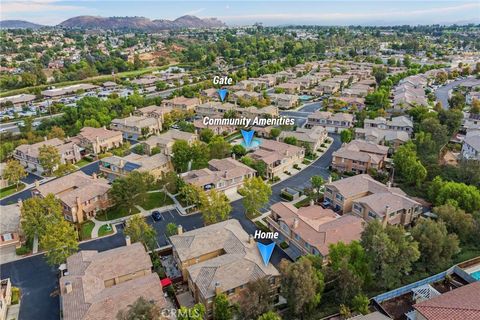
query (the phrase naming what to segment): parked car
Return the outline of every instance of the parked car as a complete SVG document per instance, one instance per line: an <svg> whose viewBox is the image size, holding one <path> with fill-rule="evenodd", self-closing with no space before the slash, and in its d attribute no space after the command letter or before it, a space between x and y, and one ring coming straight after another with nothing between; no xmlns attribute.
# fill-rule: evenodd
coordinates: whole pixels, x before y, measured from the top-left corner
<svg viewBox="0 0 480 320"><path fill-rule="evenodd" d="M152 213L152 217L154 221L159 221L163 220L163 217L159 211L153 211Z"/></svg>

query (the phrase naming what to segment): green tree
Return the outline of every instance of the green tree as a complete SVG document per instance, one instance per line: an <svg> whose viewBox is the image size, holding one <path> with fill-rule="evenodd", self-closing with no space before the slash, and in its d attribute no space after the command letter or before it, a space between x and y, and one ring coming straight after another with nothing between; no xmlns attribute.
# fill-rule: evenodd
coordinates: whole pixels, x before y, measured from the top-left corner
<svg viewBox="0 0 480 320"><path fill-rule="evenodd" d="M255 216L262 207L268 203L269 199L272 194L271 186L266 183L259 177L252 177L244 180L243 187L238 191L244 196L243 200L243 204L245 208L247 216L251 217Z"/></svg>
<svg viewBox="0 0 480 320"><path fill-rule="evenodd" d="M133 171L126 176L116 179L112 184L112 186L109 192L110 197L115 205L128 209L130 214L137 203L140 204L144 202L147 196L148 190L152 188L155 179L149 172L143 172Z"/></svg>
<svg viewBox="0 0 480 320"><path fill-rule="evenodd" d="M203 304L199 303L194 305L194 306L190 308L184 307L182 305L178 311L177 316L177 320L203 320L205 315L205 307Z"/></svg>
<svg viewBox="0 0 480 320"><path fill-rule="evenodd" d="M62 210L62 206L59 200L52 194L48 194L45 198L33 197L23 201L21 208L21 226L25 236L29 239L33 239L36 234L40 238L45 234L47 226L50 222L54 224L63 219Z"/></svg>
<svg viewBox="0 0 480 320"><path fill-rule="evenodd" d="M430 219L421 219L412 230L411 235L418 243L419 249L421 254L418 263L421 267L431 272L436 272L441 270L451 264L452 256L459 252L459 243L457 235L453 234L448 234L444 221L437 222Z"/></svg>
<svg viewBox="0 0 480 320"><path fill-rule="evenodd" d="M3 177L9 181L10 183L14 183L16 186L16 190L18 190L19 184L22 178L24 178L28 175L25 169L18 160L9 160L6 165L3 173Z"/></svg>
<svg viewBox="0 0 480 320"><path fill-rule="evenodd" d="M131 305L130 305L125 309L119 311L116 316L116 320L153 320L162 319L161 315L161 311L159 307L155 303L148 300L142 296L135 300L135 302Z"/></svg>
<svg viewBox="0 0 480 320"><path fill-rule="evenodd" d="M247 152L247 150L242 145L238 144L233 146L232 151L238 159L244 156Z"/></svg>
<svg viewBox="0 0 480 320"><path fill-rule="evenodd" d="M159 147L153 147L151 150L150 155L155 155L161 153L161 148Z"/></svg>
<svg viewBox="0 0 480 320"><path fill-rule="evenodd" d="M209 156L209 149L207 145L205 143L196 141L198 142L193 143L192 147L191 148L191 154L192 160L191 169L194 170L206 168L208 166Z"/></svg>
<svg viewBox="0 0 480 320"><path fill-rule="evenodd" d="M200 140L208 144L215 135L215 134L212 129L207 128L205 128L201 130L199 136Z"/></svg>
<svg viewBox="0 0 480 320"><path fill-rule="evenodd" d="M257 320L282 320L282 319L278 314L273 311L268 311L268 312L261 315Z"/></svg>
<svg viewBox="0 0 480 320"><path fill-rule="evenodd" d="M38 159L40 164L47 174L50 175L52 174L54 169L61 163L61 157L56 147L51 145L44 145L39 148L39 152Z"/></svg>
<svg viewBox="0 0 480 320"><path fill-rule="evenodd" d="M462 242L465 243L469 241L474 237L475 225L475 221L472 215L467 213L463 210L454 206L454 205L448 203L443 205L433 208L433 212L438 216L438 218L445 222L448 231L457 235Z"/></svg>
<svg viewBox="0 0 480 320"><path fill-rule="evenodd" d="M145 219L140 215L135 215L128 220L126 226L124 230L124 235L129 236L132 243L141 242L144 246L147 251L152 250L156 247L156 232L154 228L146 223Z"/></svg>
<svg viewBox="0 0 480 320"><path fill-rule="evenodd" d="M353 132L350 130L343 130L340 135L341 137L341 142L344 143L348 143L352 141L353 139Z"/></svg>
<svg viewBox="0 0 480 320"><path fill-rule="evenodd" d="M172 154L173 152L172 161L173 165L176 171L180 173L185 172L188 170L189 163L192 158L192 154L191 149L187 141L183 140L176 140L172 148Z"/></svg>
<svg viewBox="0 0 480 320"><path fill-rule="evenodd" d="M418 186L425 180L427 173L426 169L418 159L414 144L410 140L409 142L399 147L395 153L393 157L394 162L397 175L401 176L408 184L415 184Z"/></svg>
<svg viewBox="0 0 480 320"><path fill-rule="evenodd" d="M77 235L72 224L63 219L61 219L53 224L50 220L47 224L44 234L40 237L39 242L40 246L46 251L45 257L49 265L58 265L65 262L68 257L78 251Z"/></svg>
<svg viewBox="0 0 480 320"><path fill-rule="evenodd" d="M56 126L53 126L48 134L48 139L58 138L59 139L63 139L65 138L65 134L64 130L60 127Z"/></svg>
<svg viewBox="0 0 480 320"><path fill-rule="evenodd" d="M272 128L270 131L270 137L274 139L276 139L281 133L281 129L277 128Z"/></svg>
<svg viewBox="0 0 480 320"><path fill-rule="evenodd" d="M443 181L442 177L437 176L433 180L428 190L429 197L435 206L438 206L449 203L462 209L468 212L474 212L480 210L480 193L479 189L473 186L451 181Z"/></svg>
<svg viewBox="0 0 480 320"><path fill-rule="evenodd" d="M210 152L210 158L213 159L222 159L227 157L230 156L231 151L231 147L229 143L221 136L217 135L212 138L208 146L209 146Z"/></svg>
<svg viewBox="0 0 480 320"><path fill-rule="evenodd" d="M320 196L320 191L325 182L322 176L316 175L315 175L310 178L310 181L313 189L315 190L317 195L317 200Z"/></svg>
<svg viewBox="0 0 480 320"><path fill-rule="evenodd" d="M406 235L403 227L387 225L385 229L379 221L375 220L367 224L361 236L361 243L365 251L370 262L370 269L379 287L388 289L397 287L401 282L403 276L411 271L413 263L419 259L420 255L418 248L418 243Z"/></svg>
<svg viewBox="0 0 480 320"><path fill-rule="evenodd" d="M207 193L203 191L200 194L200 210L202 214L205 225L208 225L220 222L228 219L230 213L232 209L229 200L223 192L212 189Z"/></svg>
<svg viewBox="0 0 480 320"><path fill-rule="evenodd" d="M362 294L359 294L355 296L352 301L352 309L357 312L358 312L364 315L369 313L369 301L368 297Z"/></svg>
<svg viewBox="0 0 480 320"><path fill-rule="evenodd" d="M243 319L255 319L260 316L260 315L273 309L273 304L271 291L271 287L267 279L268 278L262 278L255 281L252 281L248 283L244 291L240 295L238 302L242 320Z"/></svg>
<svg viewBox="0 0 480 320"><path fill-rule="evenodd" d="M216 320L229 320L233 319L233 315L231 310L230 305L228 298L225 294L221 293L222 294L217 294L214 299L213 308L213 319Z"/></svg>
<svg viewBox="0 0 480 320"><path fill-rule="evenodd" d="M301 258L293 263L283 260L280 262L279 269L282 279L282 296L286 298L289 310L293 315L303 317L308 314L320 303L321 297L324 287L323 274L318 270L313 267L311 260L305 258Z"/></svg>
<svg viewBox="0 0 480 320"><path fill-rule="evenodd" d="M180 195L181 195L183 199L185 199L187 206L200 204L200 196L203 191L200 187L192 184L186 184L180 188Z"/></svg>
<svg viewBox="0 0 480 320"><path fill-rule="evenodd" d="M288 136L283 139L283 141L284 143L292 145L297 145L298 141L296 138L297 137L289 136Z"/></svg>
<svg viewBox="0 0 480 320"><path fill-rule="evenodd" d="M166 230L167 237L170 237L176 235L178 231L178 227L175 223L171 222L170 221L167 225Z"/></svg>

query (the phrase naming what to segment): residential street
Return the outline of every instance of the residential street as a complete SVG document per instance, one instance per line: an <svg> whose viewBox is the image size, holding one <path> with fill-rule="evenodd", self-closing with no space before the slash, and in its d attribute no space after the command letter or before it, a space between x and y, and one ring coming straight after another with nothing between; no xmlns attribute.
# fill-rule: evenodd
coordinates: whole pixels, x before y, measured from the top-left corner
<svg viewBox="0 0 480 320"><path fill-rule="evenodd" d="M449 91L460 85L465 82L470 81L472 81L473 77L468 77L466 78L453 81L446 85L439 88L435 91L436 99L441 102L444 109L448 109L449 107ZM480 80L478 80L479 85L480 84Z"/></svg>
<svg viewBox="0 0 480 320"><path fill-rule="evenodd" d="M57 287L57 273L55 268L51 268L44 262L43 254L0 265L1 278L10 278L13 285L22 288L22 297L20 319L40 319L45 320L52 319L59 320L59 299L55 291ZM318 159L307 168L295 175L273 186L271 199L267 207L276 202L281 201L279 194L281 189L288 186L298 188L309 186L309 180L312 175L322 175L324 179L328 177L328 167L331 161L333 151L337 150L341 145L339 135L331 135L334 139L332 146ZM147 221L153 225L157 232L157 240L160 247L168 244L165 233L166 225L171 222L182 225L186 231L198 228L204 225L200 214L189 216L180 216L176 210L171 210L163 213L164 220L155 223L150 217ZM120 228L118 233L112 236L89 241L80 245L80 249L86 249L102 251L125 245L122 229ZM245 217L242 199L232 202L232 217L240 221L246 231L253 234L256 229L256 225ZM20 198L25 199L31 196L30 190L26 190L16 195L2 200L1 205L6 204ZM276 246L271 259L272 263L276 265L284 258L288 258L280 248ZM80 169L89 174L98 170L98 162L94 162Z"/></svg>

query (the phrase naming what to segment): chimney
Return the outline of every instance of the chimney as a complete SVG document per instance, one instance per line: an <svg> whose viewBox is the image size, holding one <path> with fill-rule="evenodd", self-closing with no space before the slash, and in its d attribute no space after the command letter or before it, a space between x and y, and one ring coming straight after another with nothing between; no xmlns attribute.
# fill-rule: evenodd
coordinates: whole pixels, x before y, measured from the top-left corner
<svg viewBox="0 0 480 320"><path fill-rule="evenodd" d="M131 244L131 240L130 236L127 235L125 238L126 246L130 246Z"/></svg>
<svg viewBox="0 0 480 320"><path fill-rule="evenodd" d="M392 185L391 181L387 181L386 185L389 190L392 186Z"/></svg>
<svg viewBox="0 0 480 320"><path fill-rule="evenodd" d="M178 225L177 228L177 233L178 235L182 235L183 233L183 229L182 225Z"/></svg>
<svg viewBox="0 0 480 320"><path fill-rule="evenodd" d="M107 129L106 126L103 126L103 128L106 132Z"/></svg>
<svg viewBox="0 0 480 320"><path fill-rule="evenodd" d="M388 222L390 210L390 206L388 205L386 205L385 208L385 214L382 220L382 226L385 227L386 227Z"/></svg>
<svg viewBox="0 0 480 320"><path fill-rule="evenodd" d="M44 136L44 141L47 141L47 136Z"/></svg>
<svg viewBox="0 0 480 320"><path fill-rule="evenodd" d="M22 199L18 199L17 202L17 206L20 208L22 208L23 203Z"/></svg>
<svg viewBox="0 0 480 320"><path fill-rule="evenodd" d="M293 229L294 229L298 228L299 222L298 218L294 218L293 223Z"/></svg>
<svg viewBox="0 0 480 320"><path fill-rule="evenodd" d="M73 291L73 287L71 282L70 281L66 281L68 282L65 282L65 288L66 294L68 294L72 292Z"/></svg>
<svg viewBox="0 0 480 320"><path fill-rule="evenodd" d="M216 282L215 285L215 294L218 295L222 293L222 289L219 282Z"/></svg>
<svg viewBox="0 0 480 320"><path fill-rule="evenodd" d="M95 172L92 174L93 180L97 180L97 175Z"/></svg>
<svg viewBox="0 0 480 320"><path fill-rule="evenodd" d="M124 164L124 160L122 159L120 159L120 168L123 168Z"/></svg>

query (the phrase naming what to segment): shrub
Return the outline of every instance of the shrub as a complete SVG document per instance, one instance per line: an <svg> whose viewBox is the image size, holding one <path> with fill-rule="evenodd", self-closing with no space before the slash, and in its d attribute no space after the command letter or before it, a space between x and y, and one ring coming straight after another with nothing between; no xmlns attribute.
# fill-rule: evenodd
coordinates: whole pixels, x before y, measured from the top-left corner
<svg viewBox="0 0 480 320"><path fill-rule="evenodd" d="M289 247L288 242L287 244L284 240L283 242L281 242L279 246L283 249L287 249Z"/></svg>
<svg viewBox="0 0 480 320"><path fill-rule="evenodd" d="M20 300L20 289L16 287L12 287L11 290L12 295L11 300L11 304L14 305L18 304Z"/></svg>
<svg viewBox="0 0 480 320"><path fill-rule="evenodd" d="M289 201L292 201L293 199L293 195L290 194L286 192L282 191L280 195L283 198Z"/></svg>
<svg viewBox="0 0 480 320"><path fill-rule="evenodd" d="M300 170L300 168L298 164L294 164L293 167L294 169L299 170Z"/></svg>
<svg viewBox="0 0 480 320"><path fill-rule="evenodd" d="M25 246L21 246L21 247L16 249L16 255L23 256L21 255L25 255L31 252L30 248L29 248Z"/></svg>

